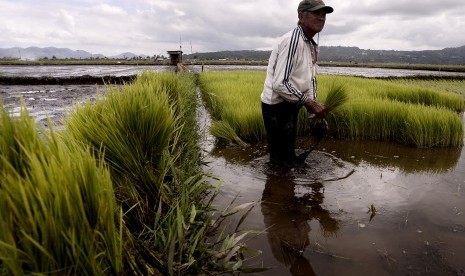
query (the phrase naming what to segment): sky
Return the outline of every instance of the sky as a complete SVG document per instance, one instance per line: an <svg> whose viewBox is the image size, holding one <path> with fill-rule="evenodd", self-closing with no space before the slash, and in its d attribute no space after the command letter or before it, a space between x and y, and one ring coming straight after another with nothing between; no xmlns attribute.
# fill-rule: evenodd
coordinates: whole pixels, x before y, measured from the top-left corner
<svg viewBox="0 0 465 276"><path fill-rule="evenodd" d="M108 56L129 52L140 55L167 55L166 51L182 49L185 54L232 50L271 50L280 37L295 27L297 22L297 7L300 0L111 0L0 0L0 48L23 47L56 47L87 51L94 54L102 54ZM332 6L334 10L333 14L328 14L325 27L318 37L321 46L349 46L375 50L433 50L465 45L465 0L325 0L326 5Z"/></svg>

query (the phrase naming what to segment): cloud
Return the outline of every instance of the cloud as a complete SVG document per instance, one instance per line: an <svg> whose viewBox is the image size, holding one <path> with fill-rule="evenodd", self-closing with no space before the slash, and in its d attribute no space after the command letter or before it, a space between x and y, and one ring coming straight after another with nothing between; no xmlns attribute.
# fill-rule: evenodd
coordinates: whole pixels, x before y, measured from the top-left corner
<svg viewBox="0 0 465 276"><path fill-rule="evenodd" d="M327 27L323 33L327 34L327 42L332 45L357 46L362 48L381 49L416 50L436 49L448 47L454 47L463 45L465 36L457 33L465 27L465 3L453 0L446 0L439 2L435 0L413 1L393 0L389 1L379 0L366 0L355 6L351 3L345 2L335 3L335 13L328 16Z"/></svg>
<svg viewBox="0 0 465 276"><path fill-rule="evenodd" d="M211 0L72 0L59 2L55 0L24 0L20 1L0 0L0 47L26 46L57 46L84 50L111 55L129 51L139 54L157 54L179 48L180 40L182 48L185 52L198 52L228 50L259 49L270 50L279 37L295 27L297 20L297 1L279 0L239 0L233 1ZM327 16L327 24L320 36L320 44L330 46L355 46L366 49L421 50L460 46L464 44L465 36L462 32L465 28L465 2L454 0L410 0L362 0L355 2L326 0L327 5L334 6L335 12Z"/></svg>
<svg viewBox="0 0 465 276"><path fill-rule="evenodd" d="M118 16L125 16L128 14L127 13L123 8L102 3L102 4L97 5L92 7L91 10L95 12L96 13L103 15Z"/></svg>
<svg viewBox="0 0 465 276"><path fill-rule="evenodd" d="M368 15L381 16L400 16L408 18L409 17L425 17L434 16L443 13L447 13L456 10L464 10L465 4L463 1L449 0L440 0L442 1L434 0L412 1L394 0L390 1L380 0L372 0L368 1L364 1L359 11Z"/></svg>
<svg viewBox="0 0 465 276"><path fill-rule="evenodd" d="M62 9L60 9L60 10L57 22L57 27L65 29L70 30L74 29L75 25L75 21L73 16L69 14L66 10Z"/></svg>

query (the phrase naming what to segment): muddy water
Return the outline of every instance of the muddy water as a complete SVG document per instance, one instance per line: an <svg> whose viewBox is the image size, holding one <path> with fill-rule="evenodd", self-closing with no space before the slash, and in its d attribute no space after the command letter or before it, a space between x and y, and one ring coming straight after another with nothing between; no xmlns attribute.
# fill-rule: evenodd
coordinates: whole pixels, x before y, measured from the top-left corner
<svg viewBox="0 0 465 276"><path fill-rule="evenodd" d="M47 66L34 65L28 66L24 65L0 65L0 74L4 76L15 77L72 77L88 75L93 76L121 76L136 75L148 70L153 71L166 71L170 70L170 66L155 65L151 66L143 65L139 66L135 65L64 65L60 66L54 65L45 65Z"/></svg>
<svg viewBox="0 0 465 276"><path fill-rule="evenodd" d="M422 150L393 144L373 142L350 142L324 139L311 154L304 166L290 170L280 170L267 165L266 147L260 144L242 148L231 146L223 147L215 146L215 140L205 132L205 126L209 124L208 116L201 109L199 117L205 133L203 143L207 172L222 180L221 194L216 203L224 207L237 196L236 204L255 201L256 205L240 228L267 231L247 241L248 246L261 250L262 254L249 263L270 268L263 275L465 275L465 152L461 149L436 149ZM32 116L44 124L44 116L53 114L52 119L58 125L73 103L95 98L97 86L0 86L0 97L11 112L18 112L19 97L23 96ZM309 148L313 141L309 139L302 139L298 144L300 151ZM238 215L229 222L233 229L239 219Z"/></svg>
<svg viewBox="0 0 465 276"><path fill-rule="evenodd" d="M318 151L314 151L307 161L307 167L287 172L273 170L267 166L264 147L250 147L247 151L233 148L213 149L209 171L223 180L222 199L224 204L239 194L238 203L255 201L257 205L244 224L242 228L259 230L268 229L267 233L254 239L249 245L259 247L263 252L261 259L265 266L275 267L267 275L358 275L365 272L371 275L394 275L405 274L440 275L449 272L465 271L465 227L464 223L465 201L463 188L465 184L465 158L462 150L442 150L424 151L381 143L349 142L327 140L321 143ZM373 205L377 212L368 212Z"/></svg>
<svg viewBox="0 0 465 276"><path fill-rule="evenodd" d="M311 154L303 167L285 170L270 167L267 163L266 147L262 145L252 145L245 149L232 146L216 147L213 138L207 135L204 142L208 164L205 170L222 180L221 194L217 204L224 207L237 197L235 204L255 202L255 207L240 228L267 232L250 239L247 244L262 251L261 256L250 261L252 265L270 267L263 275L465 275L465 153L461 149L435 149L423 150L388 143L323 140ZM312 139L302 139L299 143L300 151L312 147ZM235 229L239 216L231 221L231 229Z"/></svg>
<svg viewBox="0 0 465 276"><path fill-rule="evenodd" d="M95 100L98 95L106 92L106 88L104 85L40 85L35 86L25 85L12 85L10 86L0 85L0 98L3 104L12 115L19 116L21 108L20 98L22 99L31 117L40 125L47 126L48 117L58 126L62 126L62 121L66 115L72 108L76 104Z"/></svg>

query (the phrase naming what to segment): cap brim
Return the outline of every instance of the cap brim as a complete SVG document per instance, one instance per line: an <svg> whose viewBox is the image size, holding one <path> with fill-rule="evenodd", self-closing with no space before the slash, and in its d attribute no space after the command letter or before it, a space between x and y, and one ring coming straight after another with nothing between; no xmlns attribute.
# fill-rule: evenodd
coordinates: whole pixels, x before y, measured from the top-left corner
<svg viewBox="0 0 465 276"><path fill-rule="evenodd" d="M331 13L335 10L332 7L323 5L318 5L310 9L306 9L309 11L314 11L318 10L323 9L327 12L325 13Z"/></svg>

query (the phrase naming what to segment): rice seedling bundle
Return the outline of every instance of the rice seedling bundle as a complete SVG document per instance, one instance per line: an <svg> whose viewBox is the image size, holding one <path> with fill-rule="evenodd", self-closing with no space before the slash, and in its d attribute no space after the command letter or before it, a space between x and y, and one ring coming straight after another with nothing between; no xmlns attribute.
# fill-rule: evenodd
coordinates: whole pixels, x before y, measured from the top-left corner
<svg viewBox="0 0 465 276"><path fill-rule="evenodd" d="M62 141L56 134L43 131L40 136L24 105L19 119L10 117L1 105L0 116L0 270L1 275L51 274L69 275L76 274L98 275L123 273L122 239L119 227L122 223L118 218L118 211L114 197L110 174L104 164L94 159L90 151L72 140Z"/></svg>
<svg viewBox="0 0 465 276"><path fill-rule="evenodd" d="M242 146L244 146L247 144L243 141L242 141L231 126L230 126L228 122L224 121L216 121L211 125L210 130L211 134L216 137L223 139L230 143L234 142Z"/></svg>
<svg viewBox="0 0 465 276"><path fill-rule="evenodd" d="M130 85L124 85L121 90L116 87L109 87L106 97L101 97L94 103L89 102L82 106L77 106L69 115L65 123L67 133L76 139L89 145L97 152L103 149L106 161L109 165L118 183L134 183L134 186L122 185L117 189L123 191L130 197L135 197L137 201L146 196L153 199L157 199L161 196L168 197L158 193L162 192L158 179L161 175L160 166L163 162L164 155L175 131L175 115L168 101L169 97L165 90L154 82L141 82Z"/></svg>
<svg viewBox="0 0 465 276"><path fill-rule="evenodd" d="M333 82L330 87L328 92L326 94L324 99L321 99L325 107L328 111L329 112L333 112L342 105L347 102L348 98L348 94L347 94L345 86L341 83L339 83Z"/></svg>
<svg viewBox="0 0 465 276"><path fill-rule="evenodd" d="M212 221L211 214L214 209L208 195L215 196L216 192L210 192L211 186L199 168L201 163L197 129L195 119L197 102L193 76L181 74L163 73L143 73L135 82L120 89L111 86L106 95L93 104L89 103L76 109L67 120L66 129L72 136L89 145L97 152L103 151L105 159L116 176L117 197L126 214L124 218L133 241L126 246L129 250L128 263L135 273L144 274L157 270L162 274L198 274L205 269L228 270L234 265L239 268L243 265L239 262L226 267L210 267L217 262L216 254L212 253L216 245L208 242L208 233L219 226ZM239 260L241 252L230 248L227 252Z"/></svg>

